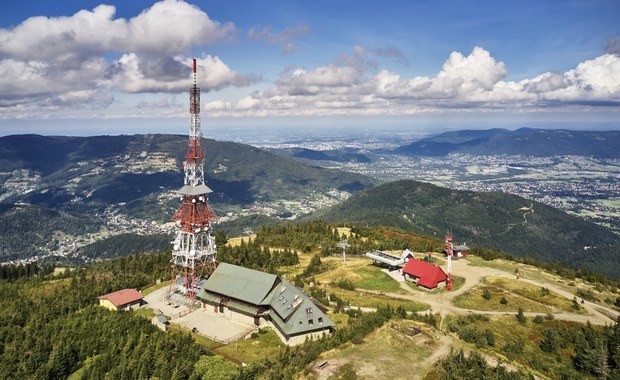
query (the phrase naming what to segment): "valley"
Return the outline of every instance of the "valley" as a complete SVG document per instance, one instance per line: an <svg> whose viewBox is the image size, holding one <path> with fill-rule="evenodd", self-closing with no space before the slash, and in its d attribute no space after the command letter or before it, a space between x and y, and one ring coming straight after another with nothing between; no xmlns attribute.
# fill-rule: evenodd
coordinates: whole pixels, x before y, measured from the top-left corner
<svg viewBox="0 0 620 380"><path fill-rule="evenodd" d="M346 162L342 163L331 162L323 164L327 167L335 168L362 174L385 181L392 181L402 179L412 179L450 188L483 192L501 192L519 195L546 204L620 232L620 159L602 159L580 156L561 156L541 157L516 155L486 156L475 156L467 154L456 153L443 157L414 157L398 155L379 155L369 163Z"/></svg>

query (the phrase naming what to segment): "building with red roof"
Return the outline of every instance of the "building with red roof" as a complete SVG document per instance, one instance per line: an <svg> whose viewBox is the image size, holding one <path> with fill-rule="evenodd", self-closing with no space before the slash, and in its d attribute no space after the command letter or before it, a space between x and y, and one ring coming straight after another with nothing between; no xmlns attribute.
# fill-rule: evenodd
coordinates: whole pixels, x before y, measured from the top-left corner
<svg viewBox="0 0 620 380"><path fill-rule="evenodd" d="M445 283L447 279L447 275L440 267L425 261L414 259L410 259L403 269L403 274L406 279L410 279L415 282L420 286L429 289L434 289L438 287L441 282Z"/></svg>
<svg viewBox="0 0 620 380"><path fill-rule="evenodd" d="M136 308L142 305L143 301L143 295L135 289L123 289L118 291L100 296L99 301L100 306L106 307L111 310L131 310L132 308Z"/></svg>

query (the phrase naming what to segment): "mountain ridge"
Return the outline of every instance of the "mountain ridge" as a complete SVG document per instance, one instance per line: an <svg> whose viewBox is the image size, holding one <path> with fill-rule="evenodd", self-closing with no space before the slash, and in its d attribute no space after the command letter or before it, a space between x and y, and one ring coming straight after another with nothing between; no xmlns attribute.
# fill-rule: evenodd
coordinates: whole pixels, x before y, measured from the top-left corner
<svg viewBox="0 0 620 380"><path fill-rule="evenodd" d="M360 225L383 225L429 236L441 237L448 230L452 231L455 241L492 248L519 256L530 256L536 259L552 262L556 261L574 267L584 268L616 277L620 276L620 259L617 246L618 236L607 229L546 205L514 195L494 192L484 193L447 189L430 184L411 180L401 180L380 185L357 194L338 204L314 213L310 218L325 220L329 222L342 222Z"/></svg>
<svg viewBox="0 0 620 380"><path fill-rule="evenodd" d="M573 155L590 156L601 158L620 158L620 151L616 148L620 143L620 131L584 131L561 129L548 129L522 128L515 130L496 128L484 130L465 130L444 132L438 135L422 139L394 149L393 153L417 156L443 156L453 153L466 153L474 155L515 155L519 154L534 156Z"/></svg>
<svg viewBox="0 0 620 380"><path fill-rule="evenodd" d="M5 245L0 250L0 257L20 258L41 254L36 248L48 245L55 230L70 235L75 226L75 218L88 218L92 223L101 227L108 221L112 220L123 229L131 229L131 219L162 222L168 222L178 206L178 196L173 192L183 185L182 163L187 149L187 137L179 135L150 134L134 135L79 137L62 136L16 135L0 137L0 203L33 205L31 209L24 207L16 212L26 221L29 215L40 215L47 208L54 217L48 227L55 229L32 235L26 223L19 232L11 225L14 212L0 210L0 234ZM352 193L374 185L375 181L362 175L305 164L249 145L204 139L205 158L205 182L214 191L210 196L210 203L227 224L231 223L229 213L246 215L266 213L274 217L312 211L324 203L336 202ZM20 243L20 231L28 232L33 241ZM53 214L51 210L61 211L66 214ZM125 215L120 221L117 212ZM253 220L245 217L243 223ZM163 232L152 230L153 235Z"/></svg>

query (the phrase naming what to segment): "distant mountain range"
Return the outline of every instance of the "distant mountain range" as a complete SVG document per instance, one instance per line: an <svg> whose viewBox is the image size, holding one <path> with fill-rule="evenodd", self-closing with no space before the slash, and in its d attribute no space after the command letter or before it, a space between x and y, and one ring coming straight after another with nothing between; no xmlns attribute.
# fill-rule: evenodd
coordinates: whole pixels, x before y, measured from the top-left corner
<svg viewBox="0 0 620 380"><path fill-rule="evenodd" d="M620 250L618 246L619 238L610 230L548 206L513 195L502 193L483 193L453 190L410 180L405 180L384 184L359 193L336 205L316 212L311 218L359 225L390 226L441 239L449 229L457 242L467 242L470 246L475 245L494 248L500 251L550 262L556 261L572 267L585 268L614 277L620 277Z"/></svg>
<svg viewBox="0 0 620 380"><path fill-rule="evenodd" d="M354 162L365 163L371 162L371 158L362 153L352 152L340 150L327 150L321 151L304 148L284 148L282 149L272 149L273 152L300 159L316 161Z"/></svg>
<svg viewBox="0 0 620 380"><path fill-rule="evenodd" d="M553 130L525 128L515 130L499 129L450 131L431 137L426 138L398 148L391 152L395 153L416 156L443 156L453 153L466 153L474 155L522 155L539 156L572 155L591 156L599 158L620 158L620 131L582 131L557 129Z"/></svg>
<svg viewBox="0 0 620 380"><path fill-rule="evenodd" d="M218 225L218 230L237 231L276 220L265 216L268 211L278 207L290 213L293 203L306 207L311 200L316 203L309 208L320 209L311 218L357 225L379 225L390 226L441 239L447 230L451 230L457 242L494 248L505 252L597 271L615 277L620 277L620 248L618 236L609 230L542 204L504 193L480 193L452 190L414 181L398 181L374 187L375 181L362 175L308 165L291 158L242 144L204 140L206 182L214 191L210 198L219 216L240 215L239 224ZM142 227L148 237L123 235L137 223L129 219L167 221L178 206L178 198L171 190L181 187L183 179L182 166L187 140L186 136L158 135L76 137L48 137L33 135L0 137L0 260L20 258L43 254L60 245L67 245L66 251L101 257L129 254L145 247L154 250L169 247L167 231L157 230L148 222ZM497 149L484 154L508 153L507 141L549 141L560 135L572 141L575 148L570 154L586 154L586 147L577 152L576 140L580 136L582 146L595 139L600 154L611 154L607 139L617 139L613 132L544 131L523 129L518 131L495 130L450 132L427 140L437 144L446 143L459 149L496 145ZM364 156L295 149L284 153L310 160L364 160ZM106 222L105 239L88 243L89 236L100 232ZM79 236L87 243L74 250L75 236ZM343 194L354 194L348 199L329 208Z"/></svg>
<svg viewBox="0 0 620 380"><path fill-rule="evenodd" d="M75 221L88 220L88 233L112 216L103 216L111 206L128 217L167 222L178 205L178 198L170 193L183 185L182 163L186 152L187 137L176 135L150 135L74 137L27 135L14 135L0 138L0 203L6 204L0 211L0 257L24 257L41 253L39 248L49 243L55 230L68 234L83 232ZM376 182L362 175L317 167L247 145L205 139L205 180L214 193L209 197L220 217L229 211L252 207L258 203L266 207L274 207L283 202L296 202L302 205L310 200L319 204L328 198L332 203L351 193L371 187ZM27 222L43 214L50 220L46 224ZM42 229L40 233L24 235L35 226Z"/></svg>

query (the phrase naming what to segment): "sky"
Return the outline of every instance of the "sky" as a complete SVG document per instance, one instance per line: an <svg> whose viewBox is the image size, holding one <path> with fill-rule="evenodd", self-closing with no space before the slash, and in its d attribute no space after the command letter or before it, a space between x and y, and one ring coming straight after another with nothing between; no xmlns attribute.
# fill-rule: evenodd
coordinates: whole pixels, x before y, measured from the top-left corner
<svg viewBox="0 0 620 380"><path fill-rule="evenodd" d="M202 90L201 109L204 129L316 128L373 127L421 128L430 125L528 126L544 125L620 128L620 0L412 1L331 0L293 1L152 1L30 0L28 2L0 1L0 135L26 133L82 135L152 133L183 133L187 128L191 59L198 59L198 84Z"/></svg>

